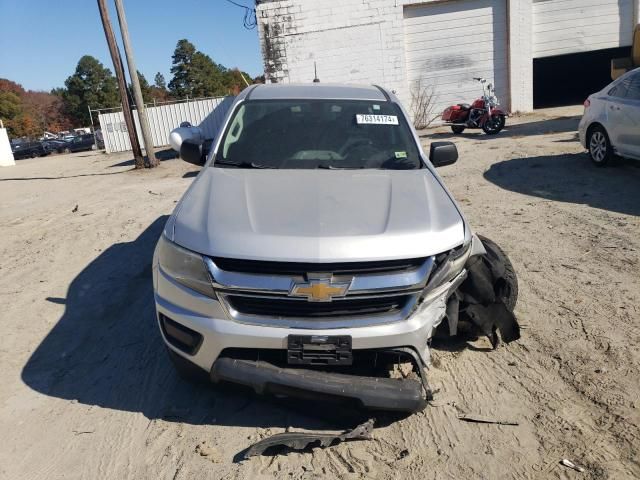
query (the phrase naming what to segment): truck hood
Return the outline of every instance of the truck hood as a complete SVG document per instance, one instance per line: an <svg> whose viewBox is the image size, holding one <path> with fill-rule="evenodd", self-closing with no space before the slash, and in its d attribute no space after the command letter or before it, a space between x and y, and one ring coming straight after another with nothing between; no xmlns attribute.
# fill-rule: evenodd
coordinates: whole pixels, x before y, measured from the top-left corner
<svg viewBox="0 0 640 480"><path fill-rule="evenodd" d="M464 238L464 222L455 204L430 170L305 170L246 169L206 167L201 171L177 208L173 224L173 240L183 247L209 256L273 261L326 262L385 260L423 257L440 253L461 244Z"/></svg>

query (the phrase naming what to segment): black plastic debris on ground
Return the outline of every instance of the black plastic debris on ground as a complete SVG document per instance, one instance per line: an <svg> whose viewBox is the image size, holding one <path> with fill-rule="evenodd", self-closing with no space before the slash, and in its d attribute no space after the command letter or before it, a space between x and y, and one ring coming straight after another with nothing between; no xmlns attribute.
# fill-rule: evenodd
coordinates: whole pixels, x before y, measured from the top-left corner
<svg viewBox="0 0 640 480"><path fill-rule="evenodd" d="M334 434L303 432L290 432L277 434L266 438L260 441L248 448L244 455L245 459L255 456L264 454L267 450L275 448L297 450L303 450L307 448L319 447L325 448L344 441L355 440L366 440L371 439L374 423L374 419L369 420L353 429L338 435Z"/></svg>

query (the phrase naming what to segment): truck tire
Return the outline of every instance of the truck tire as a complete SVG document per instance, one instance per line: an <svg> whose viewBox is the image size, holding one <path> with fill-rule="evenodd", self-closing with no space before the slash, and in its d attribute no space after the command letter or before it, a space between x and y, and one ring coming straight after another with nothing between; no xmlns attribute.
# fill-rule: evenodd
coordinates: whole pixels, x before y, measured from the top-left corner
<svg viewBox="0 0 640 480"><path fill-rule="evenodd" d="M507 255L495 242L483 236L478 235L484 246L488 256L498 261L505 267L504 280L497 285L496 289L499 293L499 295L506 307L512 312L515 308L518 296L518 282L514 267Z"/></svg>

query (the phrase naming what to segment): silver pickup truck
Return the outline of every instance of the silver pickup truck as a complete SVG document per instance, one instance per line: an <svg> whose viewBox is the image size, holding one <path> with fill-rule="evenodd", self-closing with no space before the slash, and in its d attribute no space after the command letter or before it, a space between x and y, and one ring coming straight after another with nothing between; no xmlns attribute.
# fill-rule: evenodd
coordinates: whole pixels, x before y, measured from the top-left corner
<svg viewBox="0 0 640 480"><path fill-rule="evenodd" d="M171 359L182 375L248 386L259 393L350 400L365 408L413 412L424 408L431 394L425 371L430 362L429 343L441 324L447 334L455 335L459 322L470 322L494 342L518 339L519 329L512 313L518 291L512 265L498 246L476 236L433 168L456 162L459 153L450 142L432 142L428 157L395 94L376 86L312 84L260 85L248 87L237 97L207 155L199 142L183 141L180 150L182 159L204 167L176 207L158 243L153 260L153 280L158 323ZM393 376L394 364L409 364L411 373Z"/></svg>

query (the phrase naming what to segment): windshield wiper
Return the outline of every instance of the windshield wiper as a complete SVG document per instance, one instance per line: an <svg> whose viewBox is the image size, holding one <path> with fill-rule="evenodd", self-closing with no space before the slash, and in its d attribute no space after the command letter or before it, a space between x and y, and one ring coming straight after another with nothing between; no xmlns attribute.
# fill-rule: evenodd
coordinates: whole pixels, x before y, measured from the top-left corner
<svg viewBox="0 0 640 480"><path fill-rule="evenodd" d="M325 165L318 165L317 168L319 169L340 170L348 170L363 169L366 167L362 166L350 166L352 167L346 166Z"/></svg>
<svg viewBox="0 0 640 480"><path fill-rule="evenodd" d="M241 162L219 161L214 162L214 166L218 165L222 165L237 168L245 168L266 169L272 169L277 167L259 164L254 162Z"/></svg>

